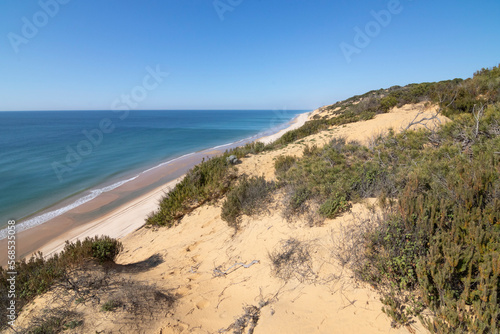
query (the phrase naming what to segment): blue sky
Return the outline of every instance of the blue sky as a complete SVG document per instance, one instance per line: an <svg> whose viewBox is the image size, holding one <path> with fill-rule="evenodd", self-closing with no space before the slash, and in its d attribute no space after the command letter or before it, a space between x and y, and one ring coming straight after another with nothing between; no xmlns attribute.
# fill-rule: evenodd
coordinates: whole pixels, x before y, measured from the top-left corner
<svg viewBox="0 0 500 334"><path fill-rule="evenodd" d="M445 0L441 1L409 0L372 1L292 0L53 0L32 1L1 0L0 5L0 110L40 110L109 109L125 95L136 92L135 109L311 109L375 89L417 82L469 77L477 69L498 65L500 61L500 0L469 1ZM170 74L155 85L147 69L157 67ZM340 45L348 45L357 50L346 58ZM388 14L378 24L372 12ZM143 84L145 77L150 86L144 95ZM357 31L370 34L356 40ZM33 25L37 31L29 30L29 25Z"/></svg>

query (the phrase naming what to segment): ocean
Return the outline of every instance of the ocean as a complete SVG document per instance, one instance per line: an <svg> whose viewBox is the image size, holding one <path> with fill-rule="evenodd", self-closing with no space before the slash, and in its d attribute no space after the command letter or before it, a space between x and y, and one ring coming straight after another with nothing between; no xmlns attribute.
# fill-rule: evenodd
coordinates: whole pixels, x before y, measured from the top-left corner
<svg viewBox="0 0 500 334"><path fill-rule="evenodd" d="M67 211L91 200L134 179L142 172L169 161L205 149L214 148L225 144L253 139L276 132L286 127L293 118L306 111L240 110L133 110L129 111L38 111L0 112L0 240L5 237L5 227L10 219L17 220L17 231L41 224Z"/></svg>

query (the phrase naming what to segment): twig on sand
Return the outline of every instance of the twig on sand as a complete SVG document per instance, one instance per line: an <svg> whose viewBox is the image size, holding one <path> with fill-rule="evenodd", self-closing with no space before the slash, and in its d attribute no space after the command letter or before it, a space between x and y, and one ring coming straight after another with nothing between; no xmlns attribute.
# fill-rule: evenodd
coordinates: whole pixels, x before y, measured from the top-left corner
<svg viewBox="0 0 500 334"><path fill-rule="evenodd" d="M441 123L441 121L438 117L441 111L441 109L439 109L439 110L432 114L428 117L423 117L419 119L418 118L422 116L425 116L425 111L423 110L419 111L412 121L408 124L404 131L409 130L412 126L416 125L420 125L424 126L427 130L432 131L432 130L428 125L428 123L432 121L436 123Z"/></svg>
<svg viewBox="0 0 500 334"><path fill-rule="evenodd" d="M215 277L219 277L224 276L236 270L240 267L248 268L255 264L260 263L260 261L258 260L254 260L248 264L242 263L236 263L232 266L227 269L228 270L223 271L221 266L216 267L213 271L213 276Z"/></svg>

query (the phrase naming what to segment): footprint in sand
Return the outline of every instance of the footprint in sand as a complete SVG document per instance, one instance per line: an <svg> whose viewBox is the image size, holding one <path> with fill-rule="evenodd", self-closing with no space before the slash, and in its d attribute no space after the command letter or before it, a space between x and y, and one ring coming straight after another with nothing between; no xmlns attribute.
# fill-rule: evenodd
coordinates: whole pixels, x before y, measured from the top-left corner
<svg viewBox="0 0 500 334"><path fill-rule="evenodd" d="M195 280L199 278L200 274L198 273L191 275L186 278L187 282L190 282Z"/></svg>
<svg viewBox="0 0 500 334"><path fill-rule="evenodd" d="M210 305L210 302L207 300L202 300L197 303L196 302L196 307L201 310L202 309L204 309Z"/></svg>
<svg viewBox="0 0 500 334"><path fill-rule="evenodd" d="M190 293L191 289L191 288L187 286L185 287L181 287L176 290L176 293L182 296L185 296Z"/></svg>
<svg viewBox="0 0 500 334"><path fill-rule="evenodd" d="M187 247L186 248L186 252L190 252L195 249L195 248L200 242L198 241L196 242L195 242Z"/></svg>
<svg viewBox="0 0 500 334"><path fill-rule="evenodd" d="M175 290L177 294L180 294L181 296L185 296L191 293L193 289L196 289L200 286L197 284L188 284L185 286L180 287Z"/></svg>

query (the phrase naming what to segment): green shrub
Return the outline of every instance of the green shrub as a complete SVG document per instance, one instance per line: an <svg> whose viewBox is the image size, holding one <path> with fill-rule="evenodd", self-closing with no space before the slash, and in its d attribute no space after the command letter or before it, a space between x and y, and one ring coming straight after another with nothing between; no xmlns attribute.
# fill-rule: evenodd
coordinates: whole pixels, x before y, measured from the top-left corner
<svg viewBox="0 0 500 334"><path fill-rule="evenodd" d="M24 259L15 263L16 281L16 309L19 311L29 302L37 296L46 292L57 282L67 275L72 268L83 265L89 261L95 260L100 263L108 261L113 261L123 247L120 241L105 236L101 237L87 238L82 241L79 240L73 243L66 242L64 249L61 253L52 256L46 259L39 253L33 256L28 260ZM1 308L0 315L5 319L8 303L11 301L6 297L9 285L7 270L0 268L0 296Z"/></svg>
<svg viewBox="0 0 500 334"><path fill-rule="evenodd" d="M293 130L287 132L276 141L273 146L282 145L286 145L300 139L319 132L328 128L329 124L323 120L311 120L306 122L303 126L297 129Z"/></svg>
<svg viewBox="0 0 500 334"><path fill-rule="evenodd" d="M220 198L228 191L232 182L236 177L226 158L233 153L241 158L242 150L227 152L224 155L207 160L196 166L188 172L181 182L176 185L173 190L166 194L161 201L158 209L147 217L146 222L149 225L164 226L171 226L185 215L206 202Z"/></svg>
<svg viewBox="0 0 500 334"><path fill-rule="evenodd" d="M274 165L275 166L275 170L277 175L280 175L286 172L295 164L296 158L292 156L284 156L282 155L277 158Z"/></svg>
<svg viewBox="0 0 500 334"><path fill-rule="evenodd" d="M397 105L398 105L398 100L395 96L391 95L385 97L380 100L381 107L384 112L388 112L389 110Z"/></svg>
<svg viewBox="0 0 500 334"><path fill-rule="evenodd" d="M315 144L311 146L307 145L304 147L303 154L305 156L313 156L320 153L320 151L317 146Z"/></svg>
<svg viewBox="0 0 500 334"><path fill-rule="evenodd" d="M311 198L312 192L307 186L303 185L295 188L292 193L289 203L289 204L291 208L294 212L301 211L300 209L304 207L303 206L307 200Z"/></svg>
<svg viewBox="0 0 500 334"><path fill-rule="evenodd" d="M253 146L253 148L252 153L257 154L264 151L266 147L266 145L264 143L260 142L256 142Z"/></svg>
<svg viewBox="0 0 500 334"><path fill-rule="evenodd" d="M23 333L32 334L50 334L61 333L66 331L70 329L74 329L79 326L83 324L83 320L68 320L79 315L74 312L61 309L56 309L50 313L46 311L42 317L35 319L34 324L27 328L23 329Z"/></svg>
<svg viewBox="0 0 500 334"><path fill-rule="evenodd" d="M227 222L229 226L233 227L237 230L239 227L240 219L243 214L248 215L252 215L260 213L264 208L271 192L274 188L274 183L266 181L264 177L253 177L249 178L245 175L240 178L238 185L228 192L226 201L222 204L221 218Z"/></svg>
<svg viewBox="0 0 500 334"><path fill-rule="evenodd" d="M112 239L108 237L104 237L99 240L95 240L92 244L92 257L96 259L102 263L108 261L113 261L119 253L123 248L120 242L115 239Z"/></svg>
<svg viewBox="0 0 500 334"><path fill-rule="evenodd" d="M105 302L101 307L101 311L104 312L112 312L119 307L122 306L122 302L121 302L117 300L112 300Z"/></svg>
<svg viewBox="0 0 500 334"><path fill-rule="evenodd" d="M340 214L344 212L349 211L352 206L346 198L347 197L336 194L324 203L323 203L319 209L320 214L327 218L333 218Z"/></svg>
<svg viewBox="0 0 500 334"><path fill-rule="evenodd" d="M465 114L455 117L456 121L444 126L432 137L437 146L424 145L431 138L421 131L389 136L382 140L379 147L381 163L390 165L397 178L396 185L397 200L391 213L368 238L366 264L356 271L360 277L381 288L384 293L385 311L398 322L404 324L426 306L435 316L424 321L429 331L441 333L490 333L499 331L500 312L498 305L499 300L497 292L500 285L500 267L495 264L500 255L500 163L495 150L500 142L499 131L500 112L493 106L489 106L477 125L475 118Z"/></svg>

